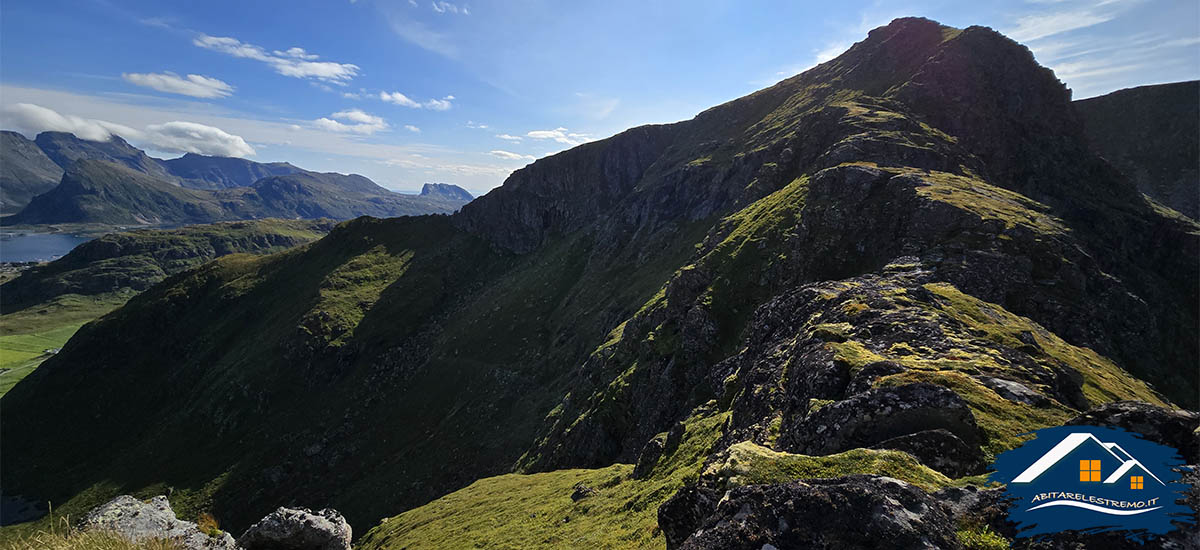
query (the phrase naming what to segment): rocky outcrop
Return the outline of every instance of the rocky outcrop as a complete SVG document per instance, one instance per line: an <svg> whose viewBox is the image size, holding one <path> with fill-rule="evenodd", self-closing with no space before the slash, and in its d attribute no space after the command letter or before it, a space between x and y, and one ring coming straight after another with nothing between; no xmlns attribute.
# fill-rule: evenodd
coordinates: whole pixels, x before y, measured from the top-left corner
<svg viewBox="0 0 1200 550"><path fill-rule="evenodd" d="M920 383L891 388L877 388L821 408L794 426L785 426L780 444L783 449L793 452L815 455L829 454L853 448L868 447L898 437L930 430L944 430L969 448L978 446L982 441L982 435L969 408L959 396L949 389L931 384Z"/></svg>
<svg viewBox="0 0 1200 550"><path fill-rule="evenodd" d="M1200 464L1200 413L1184 410L1176 410L1166 409L1142 402L1130 401L1123 401L1104 404L1068 421L1066 425L1081 425L1112 426L1139 434L1150 441L1177 449L1186 464Z"/></svg>
<svg viewBox="0 0 1200 550"><path fill-rule="evenodd" d="M950 478L956 478L983 473L987 467L987 460L978 445L969 445L953 433L943 428L920 431L900 436L875 444L870 448L879 449L891 449L905 452L915 457L923 464L942 473Z"/></svg>
<svg viewBox="0 0 1200 550"><path fill-rule="evenodd" d="M677 495L659 510L659 520L671 550L750 550L799 548L814 549L961 549L949 511L924 491L900 480L878 476L857 475L834 479L741 487L731 490L716 504L712 498L694 491ZM697 526L693 526L697 512L707 506L713 506ZM677 545L671 542L690 530L688 536Z"/></svg>
<svg viewBox="0 0 1200 550"><path fill-rule="evenodd" d="M185 550L238 550L232 535L224 532L203 533L196 523L178 519L165 496L158 496L146 501L124 494L91 511L82 521L82 529L113 531L133 541L160 539L171 540Z"/></svg>
<svg viewBox="0 0 1200 550"><path fill-rule="evenodd" d="M351 528L341 514L332 509L324 509L315 512L305 508L296 509L281 507L250 527L237 540L237 544L246 550L350 550L352 535Z"/></svg>

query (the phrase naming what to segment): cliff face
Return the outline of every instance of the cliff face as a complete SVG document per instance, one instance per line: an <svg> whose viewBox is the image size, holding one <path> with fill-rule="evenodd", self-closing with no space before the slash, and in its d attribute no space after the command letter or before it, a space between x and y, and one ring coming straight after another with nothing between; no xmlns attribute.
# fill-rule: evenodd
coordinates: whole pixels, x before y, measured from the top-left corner
<svg viewBox="0 0 1200 550"><path fill-rule="evenodd" d="M652 473L621 505L643 514L736 444L771 460L801 460L882 445L945 475L974 474L987 455L1013 446L1019 431L1060 423L1087 407L1121 398L1195 406L1199 227L1147 202L1122 175L1088 150L1066 89L1021 46L986 28L952 29L924 19L901 19L874 31L838 59L677 124L641 127L537 161L453 216L347 222L308 248L257 260L231 257L171 278L89 327L0 402L5 441L30 451L0 471L14 492L68 499L107 480L136 489L183 477L235 526L286 500L307 499L340 509L357 528L493 474L644 462ZM920 412L910 417L871 413L883 402ZM81 412L71 418L45 410L53 400ZM160 335L150 343L136 338L149 330ZM947 456L918 452L936 444Z"/></svg>
<svg viewBox="0 0 1200 550"><path fill-rule="evenodd" d="M1083 120L1089 142L1096 151L1132 181L1141 193L1194 219L1200 218L1200 175L1197 171L1200 164L1200 81L1192 81L1140 87L1117 91L1107 95L1074 102L1075 108Z"/></svg>

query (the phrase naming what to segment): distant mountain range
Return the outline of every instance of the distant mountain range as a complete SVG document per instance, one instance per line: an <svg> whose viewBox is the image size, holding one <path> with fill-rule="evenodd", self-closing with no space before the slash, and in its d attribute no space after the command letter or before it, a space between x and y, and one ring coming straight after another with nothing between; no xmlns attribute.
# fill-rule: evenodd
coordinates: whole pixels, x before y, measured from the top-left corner
<svg viewBox="0 0 1200 550"><path fill-rule="evenodd" d="M364 215L383 217L453 212L474 198L464 189L448 184L427 184L420 195L408 195L389 191L363 176L307 171L287 163L260 163L243 159L189 154L170 160L154 159L116 135L106 142L83 140L67 132L43 132L30 141L17 132L4 131L0 133L0 211L12 214L0 219L2 225L68 223L137 224L183 224L271 217L348 219Z"/></svg>

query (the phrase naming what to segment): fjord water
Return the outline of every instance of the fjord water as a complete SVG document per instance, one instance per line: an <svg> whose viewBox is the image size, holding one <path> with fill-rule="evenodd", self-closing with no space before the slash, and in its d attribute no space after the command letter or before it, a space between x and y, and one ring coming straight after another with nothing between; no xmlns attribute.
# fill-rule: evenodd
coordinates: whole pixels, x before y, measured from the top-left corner
<svg viewBox="0 0 1200 550"><path fill-rule="evenodd" d="M65 255L78 245L91 240L91 238L67 234L21 233L2 233L0 237L0 263L9 262L48 261Z"/></svg>

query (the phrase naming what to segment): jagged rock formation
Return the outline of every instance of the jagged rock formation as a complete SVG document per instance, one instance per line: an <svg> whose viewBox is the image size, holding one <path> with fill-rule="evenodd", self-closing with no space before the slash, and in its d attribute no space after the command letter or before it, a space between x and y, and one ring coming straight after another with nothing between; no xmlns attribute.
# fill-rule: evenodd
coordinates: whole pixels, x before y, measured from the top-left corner
<svg viewBox="0 0 1200 550"><path fill-rule="evenodd" d="M987 28L952 29L924 19L901 19L875 30L840 57L769 88L671 125L641 127L537 161L453 216L349 221L303 251L251 261L220 260L159 285L76 336L66 348L0 401L0 429L29 455L0 465L6 489L62 500L114 477L126 486L147 487L184 469L232 524L247 525L269 503L301 499L334 505L356 528L409 509L365 536L366 549L400 548L413 541L470 547L498 534L527 545L651 546L692 536L685 528L654 529L654 509L670 494L690 485L745 495L747 507L810 502L830 492L869 503L884 493L921 510L907 530L876 524L877 532L953 545L948 517L916 489L891 490L862 480L744 489L735 487L853 474L883 474L932 492L1019 442L1019 433L1059 424L1101 403L1124 400L1194 407L1200 349L1200 226L1153 206L1121 173L1090 151L1066 89L1021 46ZM828 508L815 505L755 513L774 536L810 540L793 520ZM46 411L52 396L80 413L69 423ZM709 519L699 496L670 517ZM712 532L721 543L743 535L732 522ZM62 463L81 448L95 453L88 465ZM144 461L138 451L149 446L164 459ZM577 482L595 492L572 501ZM151 330L160 336L150 343L131 339ZM945 453L913 450L934 441Z"/></svg>
<svg viewBox="0 0 1200 550"><path fill-rule="evenodd" d="M421 196L434 196L453 201L460 201L469 202L474 198L469 192L462 188L455 185L443 183L425 183L420 193Z"/></svg>
<svg viewBox="0 0 1200 550"><path fill-rule="evenodd" d="M202 531L196 523L178 519L166 496L157 496L146 502L128 495L122 495L88 513L81 523L84 530L101 530L114 531L133 541L160 539L170 540L185 550L239 550L233 538L229 533L220 532L207 533Z"/></svg>
<svg viewBox="0 0 1200 550"><path fill-rule="evenodd" d="M950 516L940 504L920 488L896 479L876 476L850 476L841 478L769 485L754 485L737 488L722 496L707 497L712 506L696 525L673 525L670 518L690 515L688 511L674 511L676 507L690 508L698 505L690 492L682 493L667 501L660 510L660 526L675 533L687 532L687 537L677 544L668 538L667 550L749 550L799 548L830 550L847 548L910 549L936 550L960 548Z"/></svg>
<svg viewBox="0 0 1200 550"><path fill-rule="evenodd" d="M297 509L281 507L247 529L237 540L238 546L246 550L351 550L352 530L340 513L331 509L324 509L315 512L305 508Z"/></svg>
<svg viewBox="0 0 1200 550"><path fill-rule="evenodd" d="M1088 139L1097 152L1125 174L1141 191L1155 200L1194 219L1200 219L1200 80L1132 88L1074 102L1074 106L1081 116Z"/></svg>

